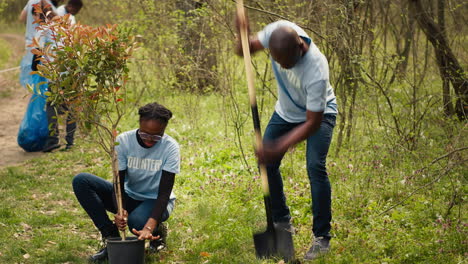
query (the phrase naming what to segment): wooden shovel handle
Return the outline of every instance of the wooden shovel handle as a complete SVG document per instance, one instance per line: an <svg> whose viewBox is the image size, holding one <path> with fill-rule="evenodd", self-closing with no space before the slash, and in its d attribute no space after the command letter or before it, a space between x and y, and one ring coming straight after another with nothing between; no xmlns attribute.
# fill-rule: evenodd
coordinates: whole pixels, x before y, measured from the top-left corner
<svg viewBox="0 0 468 264"><path fill-rule="evenodd" d="M123 213L123 206L121 189L121 185L118 168L117 152L114 147L113 151L112 152L112 169L113 173L114 189L116 197L117 207L117 214L122 217L124 216ZM125 230L121 232L122 236L122 240L126 240L126 234Z"/></svg>
<svg viewBox="0 0 468 264"><path fill-rule="evenodd" d="M263 148L261 131L257 105L256 100L256 93L254 83L253 67L252 67L249 43L247 26L247 22L244 9L242 0L237 0L237 17L239 25L241 43L242 47L244 61L246 72L247 81L249 96L253 119L255 134L255 138L256 148L261 150ZM260 170L260 174L262 181L262 187L264 196L269 196L269 190L268 181L265 164L259 164Z"/></svg>

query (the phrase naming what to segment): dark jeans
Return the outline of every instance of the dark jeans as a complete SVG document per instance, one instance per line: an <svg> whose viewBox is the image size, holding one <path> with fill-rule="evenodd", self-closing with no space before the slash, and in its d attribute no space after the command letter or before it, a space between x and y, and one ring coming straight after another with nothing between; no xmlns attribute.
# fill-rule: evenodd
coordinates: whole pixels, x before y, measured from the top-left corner
<svg viewBox="0 0 468 264"><path fill-rule="evenodd" d="M332 137L333 129L336 122L336 115L325 114L319 129L307 139L306 160L307 170L311 188L312 203L313 223L312 231L316 237L324 236L330 238L331 220L331 188L326 169L326 159ZM281 160L276 163L271 164L267 164L267 169L272 207L273 218L275 222L289 222L291 217L289 208L286 204L286 199L284 194L282 177L279 168L281 164ZM265 131L264 138L264 142L273 141L286 134L302 123L290 123L281 118L276 112L274 112Z"/></svg>
<svg viewBox="0 0 468 264"><path fill-rule="evenodd" d="M46 108L47 116L49 127L49 136L46 144L57 144L59 141L59 130L57 122L57 116L64 114L67 110L66 106L53 106L47 101ZM66 121L66 135L65 140L66 138L67 145L73 145L74 141L74 134L76 130L76 122L72 118L71 114L68 114Z"/></svg>
<svg viewBox="0 0 468 264"><path fill-rule="evenodd" d="M73 189L76 196L81 205L90 217L103 236L104 237L108 235L105 233L112 229L113 223L109 218L106 211L117 213L117 209L113 197L113 184L97 176L87 173L80 173L73 178ZM126 209L128 213L128 217L127 221L129 229L135 228L137 230L142 230L147 221L151 215L156 199L150 199L142 201L135 200L131 198L124 192L126 204ZM166 209L162 216L162 222L167 220L174 207L174 199L169 200L169 201Z"/></svg>

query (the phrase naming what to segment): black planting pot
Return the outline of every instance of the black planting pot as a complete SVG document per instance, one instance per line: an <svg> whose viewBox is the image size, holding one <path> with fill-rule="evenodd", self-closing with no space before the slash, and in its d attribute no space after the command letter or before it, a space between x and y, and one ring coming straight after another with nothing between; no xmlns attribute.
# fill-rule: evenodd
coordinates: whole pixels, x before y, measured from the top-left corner
<svg viewBox="0 0 468 264"><path fill-rule="evenodd" d="M144 264L145 254L145 240L138 240L137 237L127 237L127 240L121 240L121 238L111 238L107 239L107 245L109 264Z"/></svg>

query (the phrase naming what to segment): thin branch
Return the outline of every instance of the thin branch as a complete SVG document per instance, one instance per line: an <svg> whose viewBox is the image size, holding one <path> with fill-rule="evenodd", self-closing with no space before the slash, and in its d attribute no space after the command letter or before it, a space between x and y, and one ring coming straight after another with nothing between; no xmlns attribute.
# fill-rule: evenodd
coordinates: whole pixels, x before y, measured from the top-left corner
<svg viewBox="0 0 468 264"><path fill-rule="evenodd" d="M402 204L410 198L415 194L421 190L431 185L439 180L454 167L459 164L463 164L464 163L468 160L462 160L461 162L454 164L454 166L446 168L446 170L437 177L430 182L414 190L404 198L377 215L377 216L381 216L396 207Z"/></svg>
<svg viewBox="0 0 468 264"><path fill-rule="evenodd" d="M244 7L248 9L256 11L270 15L286 20L292 20L284 16L262 9L257 8L250 6L244 4ZM306 29L310 31L316 35L320 38L324 40L326 40L326 38L324 37L319 33L312 29L306 26L299 24L298 24L301 28ZM236 3L238 2L235 0L231 0Z"/></svg>
<svg viewBox="0 0 468 264"><path fill-rule="evenodd" d="M418 171L422 171L426 169L430 166L439 161L457 152L463 151L467 149L468 149L468 147L461 147L463 148L459 148L452 151L435 159L427 165Z"/></svg>
<svg viewBox="0 0 468 264"><path fill-rule="evenodd" d="M414 190L408 195L404 198L395 204L391 206L382 212L377 215L380 216L388 212L394 208L402 204L419 191L431 185L440 179L454 167L459 164L463 164L468 160L463 160L460 162L455 164L451 167L446 168L445 172L440 174L440 175L430 182ZM435 159L427 165L418 171L421 172L426 169L430 166L443 159L454 154L454 153L468 149L468 147L463 147L454 150L439 157Z"/></svg>

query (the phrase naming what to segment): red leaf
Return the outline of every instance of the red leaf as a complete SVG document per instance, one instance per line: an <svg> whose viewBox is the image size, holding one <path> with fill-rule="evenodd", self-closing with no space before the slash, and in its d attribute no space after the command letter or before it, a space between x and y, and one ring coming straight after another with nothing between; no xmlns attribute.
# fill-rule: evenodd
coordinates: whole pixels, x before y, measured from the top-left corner
<svg viewBox="0 0 468 264"><path fill-rule="evenodd" d="M208 252L200 252L200 256L207 257L211 256L210 255Z"/></svg>

